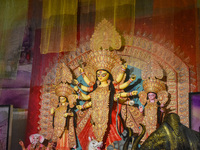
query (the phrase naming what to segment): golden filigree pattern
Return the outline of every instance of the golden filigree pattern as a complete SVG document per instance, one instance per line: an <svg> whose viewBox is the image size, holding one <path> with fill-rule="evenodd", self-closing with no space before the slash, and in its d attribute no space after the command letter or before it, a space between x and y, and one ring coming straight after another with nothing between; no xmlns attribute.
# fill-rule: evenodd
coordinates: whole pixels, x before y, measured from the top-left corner
<svg viewBox="0 0 200 150"><path fill-rule="evenodd" d="M141 91L140 93L139 91L139 96L141 104L144 105L146 104L147 98L147 92L143 91Z"/></svg>
<svg viewBox="0 0 200 150"><path fill-rule="evenodd" d="M107 129L108 120L109 114L109 100L110 92L108 88L109 87L97 87L97 89L93 92L90 94L92 99L92 107L91 118L94 123L93 126L93 130L97 141L103 141L103 138Z"/></svg>
<svg viewBox="0 0 200 150"><path fill-rule="evenodd" d="M63 134L66 123L66 118L64 117L64 113L65 114L67 110L67 106L63 105L65 106L62 105L60 106L55 110L54 125L54 130L53 134L52 141L56 142L61 136Z"/></svg>
<svg viewBox="0 0 200 150"><path fill-rule="evenodd" d="M98 25L95 30L90 41L90 48L93 50L97 51L101 49L107 49L107 50L111 48L116 50L120 48L121 46L121 37L112 24L105 19L103 19Z"/></svg>
<svg viewBox="0 0 200 150"><path fill-rule="evenodd" d="M53 121L53 117L50 112L51 107L52 108L56 108L58 104L58 98L55 93L55 86L51 86L43 85L43 86L41 90L41 97L40 95L41 100L39 104L41 105L39 119L39 123L38 121L39 127L39 133L45 137L46 139L50 139L52 137L53 129L53 125L52 127Z"/></svg>
<svg viewBox="0 0 200 150"><path fill-rule="evenodd" d="M65 63L62 62L58 64L56 75L56 83L54 84L58 84L62 82L63 83L67 83L65 82L71 83L72 79L72 74L69 69L65 64Z"/></svg>
<svg viewBox="0 0 200 150"><path fill-rule="evenodd" d="M163 91L158 92L157 94L159 102L163 104L167 103L168 99L169 100L168 96L168 92L163 90Z"/></svg>
<svg viewBox="0 0 200 150"><path fill-rule="evenodd" d="M158 79L154 78L149 78L143 81L143 87L146 93L152 92L157 93L160 91L165 91L166 90L166 86L164 82Z"/></svg>
<svg viewBox="0 0 200 150"><path fill-rule="evenodd" d="M114 67L111 71L111 72L113 76L114 81L116 81L116 80L118 76L118 74L123 73L122 66L121 64L119 65L114 66ZM122 79L121 83L124 83L126 74L125 74L123 79Z"/></svg>
<svg viewBox="0 0 200 150"><path fill-rule="evenodd" d="M68 95L72 94L73 90L73 88L67 83L61 83L57 85L56 84L55 92L57 96L61 96L68 97Z"/></svg>
<svg viewBox="0 0 200 150"><path fill-rule="evenodd" d="M151 61L147 63L146 67L144 67L146 68L142 70L142 79L144 80L148 78L148 77L152 78L157 77L155 78L162 79L163 77L163 70L159 65L159 64L155 62L155 58L151 57Z"/></svg>
<svg viewBox="0 0 200 150"><path fill-rule="evenodd" d="M118 52L118 55L124 57L128 64L135 67L139 68L142 70L144 69L146 64L151 60L153 54L155 61L159 62L165 73L166 78L166 82L171 98L171 100L168 106L181 116L181 122L185 125L189 125L189 110L188 97L187 93L190 91L190 86L195 84L193 81L190 85L189 82L190 78L189 73L189 68L174 54L171 49L165 47L160 44L148 39L148 37L132 36L127 37L129 38L125 38L128 46L122 52ZM78 53L71 53L66 55L64 58L68 60L70 68L72 69L77 76L81 75L80 74L77 68L78 66L78 60L80 59L79 55L84 59L84 63L87 58L87 55L90 49L86 48L85 52L81 49L76 51ZM52 116L45 110L49 106L48 101L50 95L43 92L41 94L41 114L45 114L42 116L40 116L40 128L43 121L44 125L42 128L49 132L51 132L48 127L48 123L49 124L53 123L46 119ZM80 125L81 126L77 131L79 134L82 128L83 128L86 121L89 117L89 113L85 113L88 115L78 120L81 122ZM49 75L45 79L45 83L53 83L55 79L55 74L51 72L51 76ZM45 132L43 133L47 135L49 133ZM84 112L78 111L79 114ZM84 42L82 46L84 47ZM181 94L185 92L186 94ZM92 109L87 110L89 111Z"/></svg>
<svg viewBox="0 0 200 150"><path fill-rule="evenodd" d="M185 125L189 126L189 112L188 107L189 109L188 99L188 95L177 95L177 93L188 93L191 85L189 83L190 78L189 73L188 67L173 53L173 50L169 49L172 47L165 47L165 45L161 45L160 43L157 43L151 39L148 39L148 37L134 36L130 36L126 38L125 37L128 46L125 46L124 51L119 51L117 52L122 58L126 60L129 65L136 67L142 70L145 69L145 65L150 61L152 57L151 56L153 55L156 61L159 62L165 73L166 78L166 82L171 98L169 105L166 107L171 108L172 108L172 112L178 113L181 117L181 122ZM181 82L179 84L178 82L182 75L183 77L185 73L185 78L182 78ZM180 105L178 105L178 101L181 101ZM142 45L143 41L147 42L146 43ZM84 56L83 54L82 57L86 57L86 52ZM158 53L162 54L159 57ZM78 64L75 65L78 66ZM186 117L183 116L186 115ZM181 109L182 111L179 110Z"/></svg>
<svg viewBox="0 0 200 150"><path fill-rule="evenodd" d="M147 136L143 138L145 139L153 132L156 130L157 124L157 110L158 104L157 106L157 101L153 102L155 103L149 102L147 102L147 105L145 107L145 114L143 122L145 126L146 124L146 134Z"/></svg>
<svg viewBox="0 0 200 150"><path fill-rule="evenodd" d="M76 105L77 97L76 98L75 94L72 94L68 96L68 99L70 108L72 108Z"/></svg>
<svg viewBox="0 0 200 150"><path fill-rule="evenodd" d="M138 124L142 123L144 117L141 112L140 113L137 107L136 107L124 105L122 105L121 110L122 117L125 122L126 126L132 129L134 133L139 133L140 131L139 127L140 125Z"/></svg>
<svg viewBox="0 0 200 150"><path fill-rule="evenodd" d="M76 140L76 136L75 132L74 123L73 117L70 117L69 119L69 123L68 138L68 143L70 148L75 147L73 146L77 145Z"/></svg>
<svg viewBox="0 0 200 150"><path fill-rule="evenodd" d="M90 70L94 69L93 68L91 65L87 64L87 65L84 69L84 71L87 77L89 78L91 82L95 83L96 79L96 72Z"/></svg>
<svg viewBox="0 0 200 150"><path fill-rule="evenodd" d="M82 110L77 111L77 126L76 131L77 135L79 135L85 126L90 117L91 113L91 108L88 109L83 111L80 111Z"/></svg>
<svg viewBox="0 0 200 150"><path fill-rule="evenodd" d="M101 50L97 51L92 51L88 54L86 62L87 65L92 66L88 68L85 68L85 70L87 69L91 69L87 71L92 73L90 74L92 75L96 75L96 71L102 69L104 69L111 73L112 69L116 66L121 65L122 62L121 62L120 58L115 51L112 51L112 52L108 50ZM115 74L114 76L116 76ZM95 78L96 80L96 77Z"/></svg>

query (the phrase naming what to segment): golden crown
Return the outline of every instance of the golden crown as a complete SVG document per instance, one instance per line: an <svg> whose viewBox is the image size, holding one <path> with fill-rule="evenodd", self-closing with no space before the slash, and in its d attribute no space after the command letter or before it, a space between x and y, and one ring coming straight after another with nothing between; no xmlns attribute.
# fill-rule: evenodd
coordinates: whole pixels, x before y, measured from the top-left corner
<svg viewBox="0 0 200 150"><path fill-rule="evenodd" d="M55 92L57 96L61 96L68 97L71 93L72 95L73 89L69 84L65 83L61 83L57 85L55 89Z"/></svg>
<svg viewBox="0 0 200 150"><path fill-rule="evenodd" d="M90 66L91 66L92 70L89 71L93 71L96 73L97 70L104 69L110 72L111 72L113 68L117 65L121 65L121 61L119 56L117 55L116 51L110 51L112 50L116 50L120 48L121 46L121 37L117 31L116 30L114 26L105 19L101 22L99 23L93 34L91 39L90 40L90 49L92 49L92 51L88 54L87 59L87 65Z"/></svg>
<svg viewBox="0 0 200 150"><path fill-rule="evenodd" d="M154 78L149 78L143 81L143 87L145 92L147 93L151 92L158 93L160 91L166 90L166 86L164 82L158 79Z"/></svg>
<svg viewBox="0 0 200 150"><path fill-rule="evenodd" d="M58 65L56 69L56 76L55 83L56 85L60 83L67 83L65 82L71 83L72 79L72 74L70 70L64 62L60 62L59 64L58 62Z"/></svg>
<svg viewBox="0 0 200 150"><path fill-rule="evenodd" d="M121 61L119 56L117 55L115 51L111 52L107 50L100 50L98 51L91 51L89 55L87 57L87 62L88 60L87 65L93 66L92 67L92 71L93 69L96 73L97 70L104 69L110 72L111 72L113 68L117 65L121 64Z"/></svg>

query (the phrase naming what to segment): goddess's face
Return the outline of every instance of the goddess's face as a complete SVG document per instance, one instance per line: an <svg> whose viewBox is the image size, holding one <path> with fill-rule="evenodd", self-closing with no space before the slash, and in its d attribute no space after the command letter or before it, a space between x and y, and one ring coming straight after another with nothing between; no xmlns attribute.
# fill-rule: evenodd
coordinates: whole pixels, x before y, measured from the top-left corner
<svg viewBox="0 0 200 150"><path fill-rule="evenodd" d="M60 103L65 103L66 101L66 97L60 96Z"/></svg>
<svg viewBox="0 0 200 150"><path fill-rule="evenodd" d="M156 98L156 94L154 93L148 93L148 99L151 100L155 100Z"/></svg>
<svg viewBox="0 0 200 150"><path fill-rule="evenodd" d="M97 78L100 82L107 81L109 77L109 73L108 72L103 70L99 70L98 72L97 70Z"/></svg>

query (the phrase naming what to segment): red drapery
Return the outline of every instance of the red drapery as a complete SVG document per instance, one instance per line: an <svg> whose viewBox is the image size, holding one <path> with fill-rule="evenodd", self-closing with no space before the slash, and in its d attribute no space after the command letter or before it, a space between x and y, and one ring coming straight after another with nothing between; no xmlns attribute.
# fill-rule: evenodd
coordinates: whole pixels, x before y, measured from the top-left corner
<svg viewBox="0 0 200 150"><path fill-rule="evenodd" d="M45 54L47 55L40 54L40 42L41 32L39 29L35 31L35 41L33 49L33 57L32 74L30 88L29 104L28 111L27 125L26 134L26 140L25 142L27 146L29 142L30 142L28 137L32 134L37 133L38 133L38 124L39 118L38 118L40 111L39 113L40 105L39 106L40 98L40 92L42 81L42 76L44 76L46 72L45 73L45 69L49 67L49 64L53 62L53 58L57 57L60 54Z"/></svg>

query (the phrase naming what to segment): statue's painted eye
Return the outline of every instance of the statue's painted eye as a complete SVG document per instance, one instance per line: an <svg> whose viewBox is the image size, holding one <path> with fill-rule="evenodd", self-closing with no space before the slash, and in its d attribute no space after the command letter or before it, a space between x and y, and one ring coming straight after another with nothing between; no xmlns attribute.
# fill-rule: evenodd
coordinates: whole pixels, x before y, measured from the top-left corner
<svg viewBox="0 0 200 150"><path fill-rule="evenodd" d="M108 73L104 73L103 72L102 77L105 77L107 74Z"/></svg>
<svg viewBox="0 0 200 150"><path fill-rule="evenodd" d="M100 74L97 74L97 77L100 77Z"/></svg>

